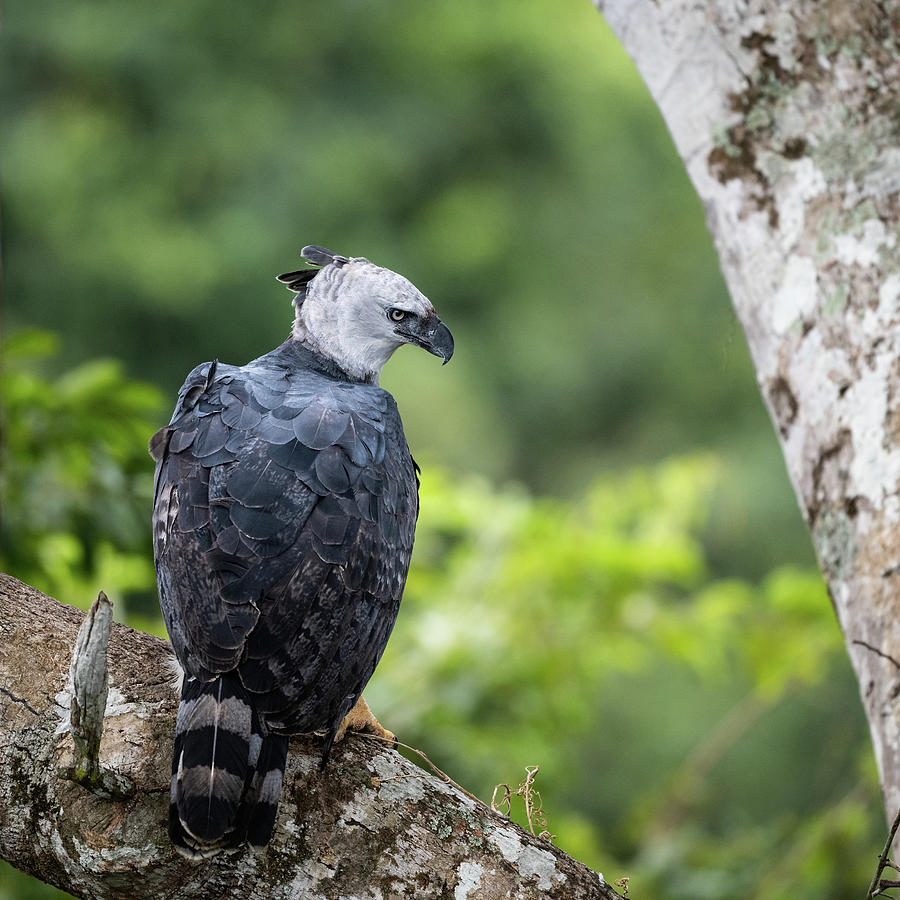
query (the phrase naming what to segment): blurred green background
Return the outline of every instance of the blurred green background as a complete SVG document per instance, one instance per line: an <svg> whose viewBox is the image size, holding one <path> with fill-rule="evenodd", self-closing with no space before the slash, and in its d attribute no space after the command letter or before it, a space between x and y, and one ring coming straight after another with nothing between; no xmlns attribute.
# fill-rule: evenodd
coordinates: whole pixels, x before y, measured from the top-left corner
<svg viewBox="0 0 900 900"><path fill-rule="evenodd" d="M400 621L367 696L383 721L485 800L502 781L516 787L532 764L555 842L612 880L627 876L636 898L860 897L871 876L886 826L857 690L693 190L634 67L589 2L398 0L389 4L161 0L152 4L10 0L0 35L0 188L4 268L0 568L82 607L103 587L129 625L160 632L148 530L152 468L145 442L168 415L182 377L200 360L242 363L280 343L290 330L291 298L272 276L299 266L298 248L309 242L368 258L408 275L433 301L457 339L452 366L406 349L389 364L382 383L396 395L424 479L416 553ZM48 897L55 892L2 867L0 899Z"/></svg>

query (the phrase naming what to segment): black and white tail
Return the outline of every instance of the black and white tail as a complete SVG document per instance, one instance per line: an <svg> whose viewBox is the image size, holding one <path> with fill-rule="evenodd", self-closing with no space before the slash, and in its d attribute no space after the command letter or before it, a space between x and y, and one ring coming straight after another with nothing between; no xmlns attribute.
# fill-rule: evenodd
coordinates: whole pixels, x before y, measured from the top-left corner
<svg viewBox="0 0 900 900"><path fill-rule="evenodd" d="M169 813L169 834L178 851L191 858L208 858L223 849L246 842L255 847L263 847L271 836L279 802L288 744L287 737L267 734L236 674L226 674L208 683L187 676L184 680L176 727Z"/></svg>

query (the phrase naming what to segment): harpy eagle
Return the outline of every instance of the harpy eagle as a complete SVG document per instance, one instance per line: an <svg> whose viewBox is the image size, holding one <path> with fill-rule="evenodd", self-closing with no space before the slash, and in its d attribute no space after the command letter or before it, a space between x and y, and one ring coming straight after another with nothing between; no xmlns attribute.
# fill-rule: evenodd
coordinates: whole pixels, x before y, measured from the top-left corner
<svg viewBox="0 0 900 900"><path fill-rule="evenodd" d="M449 361L454 340L426 297L404 277L361 258L349 258L309 245L301 256L317 267L277 276L296 293L292 335L283 345L242 367L210 362L193 369L182 386L171 421L151 438L150 451L156 460L153 521L155 563L162 611L173 649L184 675L175 736L169 819L170 838L182 854L197 859L243 843L263 847L273 832L290 734L324 731L323 766L346 717L369 712L361 695L383 652L396 617L409 566L418 509L417 476L394 398L378 386L380 371L397 347L411 343Z"/></svg>

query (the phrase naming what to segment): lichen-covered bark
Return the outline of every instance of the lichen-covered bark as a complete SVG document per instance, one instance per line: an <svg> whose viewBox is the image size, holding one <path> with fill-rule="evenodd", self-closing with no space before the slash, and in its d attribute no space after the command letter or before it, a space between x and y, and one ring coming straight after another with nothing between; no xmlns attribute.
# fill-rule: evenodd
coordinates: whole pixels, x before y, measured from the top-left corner
<svg viewBox="0 0 900 900"><path fill-rule="evenodd" d="M778 432L793 485L811 532L861 687L891 819L900 803L900 326L900 9L897 2L850 0L597 0L597 4L632 56L662 112L704 206L735 307L747 336L762 392Z"/></svg>
<svg viewBox="0 0 900 900"><path fill-rule="evenodd" d="M109 643L109 693L100 752L101 765L133 780L137 790L126 800L103 799L60 775L59 768L71 765L69 666L82 612L60 604L8 576L0 574L0 855L17 867L78 896L104 898L253 898L312 898L493 900L497 898L619 898L618 894L589 869L383 746L354 735L338 745L324 774L319 772L320 744L314 739L293 741L275 839L259 856L245 850L197 864L174 853L165 830L177 695L172 685L172 657L166 642L115 624Z"/></svg>

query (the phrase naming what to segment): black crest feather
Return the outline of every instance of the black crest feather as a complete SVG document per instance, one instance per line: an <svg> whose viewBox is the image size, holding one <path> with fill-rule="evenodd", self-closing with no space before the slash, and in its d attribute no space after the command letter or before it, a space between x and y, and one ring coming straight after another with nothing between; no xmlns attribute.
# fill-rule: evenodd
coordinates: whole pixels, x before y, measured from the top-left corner
<svg viewBox="0 0 900 900"><path fill-rule="evenodd" d="M299 306L305 299L309 283L318 273L322 267L332 264L339 267L349 262L348 258L334 253L326 248L314 245L306 245L301 252L300 256L317 268L305 269L284 273L276 276L277 280L285 284L290 290L295 291L297 295L294 300L294 305Z"/></svg>
<svg viewBox="0 0 900 900"><path fill-rule="evenodd" d="M301 251L301 257L314 265L321 266L325 266L331 264L341 266L349 262L348 258L335 253L323 247L314 245L307 245Z"/></svg>
<svg viewBox="0 0 900 900"><path fill-rule="evenodd" d="M309 283L318 273L319 269L305 269L281 274L276 276L277 280L287 285L289 289L305 295L306 290Z"/></svg>

